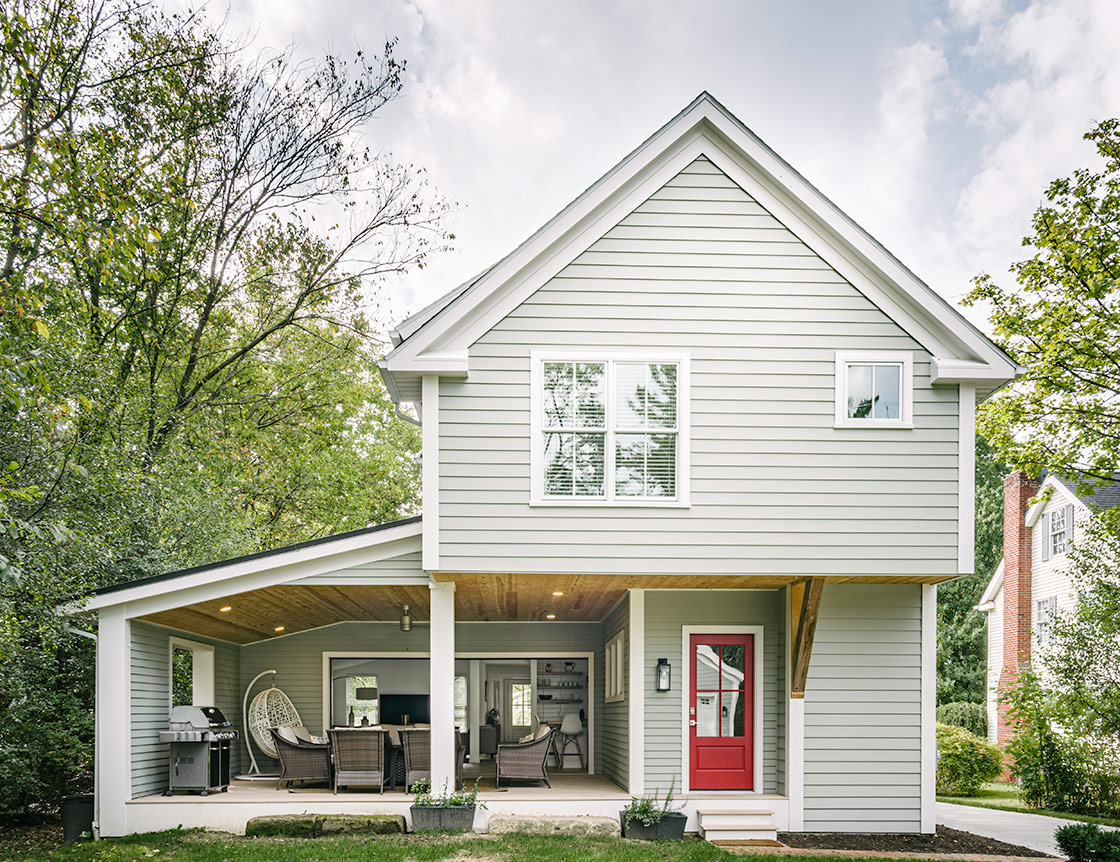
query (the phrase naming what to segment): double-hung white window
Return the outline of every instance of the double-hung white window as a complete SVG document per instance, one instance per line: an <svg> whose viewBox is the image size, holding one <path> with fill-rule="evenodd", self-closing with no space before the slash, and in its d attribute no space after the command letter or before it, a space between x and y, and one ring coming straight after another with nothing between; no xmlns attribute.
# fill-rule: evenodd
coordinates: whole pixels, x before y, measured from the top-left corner
<svg viewBox="0 0 1120 862"><path fill-rule="evenodd" d="M1057 556L1065 553L1067 544L1067 509L1063 507L1049 512L1049 523L1050 527L1048 539L1050 546L1050 556Z"/></svg>
<svg viewBox="0 0 1120 862"><path fill-rule="evenodd" d="M869 351L864 353L840 352L836 353L836 427L853 428L881 427L912 428L913 376L913 355L906 352Z"/></svg>
<svg viewBox="0 0 1120 862"><path fill-rule="evenodd" d="M633 355L565 353L534 353L532 377L532 503L541 504L688 505L688 357L684 354Z"/></svg>

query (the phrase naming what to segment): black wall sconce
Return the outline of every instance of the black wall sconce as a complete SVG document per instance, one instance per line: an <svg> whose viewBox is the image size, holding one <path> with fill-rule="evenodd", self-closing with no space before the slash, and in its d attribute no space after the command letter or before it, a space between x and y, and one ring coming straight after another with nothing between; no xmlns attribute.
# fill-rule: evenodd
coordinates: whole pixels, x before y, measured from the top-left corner
<svg viewBox="0 0 1120 862"><path fill-rule="evenodd" d="M667 692L671 690L671 666L666 658L659 658L657 663L656 672L656 691L661 692Z"/></svg>

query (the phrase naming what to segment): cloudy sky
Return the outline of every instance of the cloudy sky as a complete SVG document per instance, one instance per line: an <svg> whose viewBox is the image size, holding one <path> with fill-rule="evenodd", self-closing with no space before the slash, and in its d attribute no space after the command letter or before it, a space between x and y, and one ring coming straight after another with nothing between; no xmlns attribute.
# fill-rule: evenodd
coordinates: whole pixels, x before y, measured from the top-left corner
<svg viewBox="0 0 1120 862"><path fill-rule="evenodd" d="M705 89L944 296L956 303L977 272L1001 275L1023 252L1019 244L1049 180L1095 162L1092 150L1080 137L1095 121L1120 114L1120 8L1119 0L947 0L943 2L787 0L537 2L533 0L227 0L229 26L250 36L255 49L293 44L304 55L378 50L387 37L399 38L398 56L409 63L404 96L386 109L368 131L371 146L427 168L442 194L456 201L454 250L390 287L397 316L419 308L507 253ZM215 0L210 13L227 10Z"/></svg>

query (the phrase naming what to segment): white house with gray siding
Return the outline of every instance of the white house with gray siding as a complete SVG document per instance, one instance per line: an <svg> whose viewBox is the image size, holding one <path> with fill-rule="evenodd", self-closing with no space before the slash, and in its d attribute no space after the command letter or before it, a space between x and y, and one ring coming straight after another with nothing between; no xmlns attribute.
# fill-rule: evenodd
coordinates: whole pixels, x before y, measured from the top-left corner
<svg viewBox="0 0 1120 862"><path fill-rule="evenodd" d="M456 727L465 738L466 778L479 780L490 812L616 815L629 796L675 789L693 828L710 838L763 837L778 830L931 832L933 811L936 584L973 571L973 408L1018 370L994 345L708 95L704 93L511 254L398 326L380 371L395 402L411 406L423 428L423 516L99 591L81 609L99 614L97 819L101 835L115 835L184 824L240 830L251 815L284 811L405 812L407 792L277 791L271 783L235 779L227 794L165 797L169 753L157 740L173 698L218 706L241 732L234 772L276 765L247 744L242 702L273 685L286 694L313 736L362 715L387 728L406 702L429 734L435 786L455 780ZM552 786L526 781L493 793L489 743L506 744L575 715L580 732L547 760ZM189 653L193 675L190 693L176 695L170 672L176 649Z"/></svg>

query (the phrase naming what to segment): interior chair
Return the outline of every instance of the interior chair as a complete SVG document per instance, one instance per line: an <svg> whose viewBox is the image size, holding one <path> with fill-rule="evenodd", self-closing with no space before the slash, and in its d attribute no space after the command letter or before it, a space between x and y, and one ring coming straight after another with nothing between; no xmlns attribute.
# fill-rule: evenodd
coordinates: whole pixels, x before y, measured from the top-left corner
<svg viewBox="0 0 1120 862"><path fill-rule="evenodd" d="M541 725L531 742L502 744L498 746L496 760L496 786L500 786L501 778L545 781L546 786L551 787L547 772L546 764L554 729L548 725Z"/></svg>
<svg viewBox="0 0 1120 862"><path fill-rule="evenodd" d="M582 769L586 769L586 761L582 746L581 737L583 730L583 725L578 714L573 712L565 714L558 732L559 743L557 747L556 736L553 737L553 751L558 769L563 769L565 756L569 746L575 743Z"/></svg>
<svg viewBox="0 0 1120 862"><path fill-rule="evenodd" d="M270 729L272 740L280 765L280 775L277 782L277 790L285 783L290 787L293 781L319 781L331 783L331 746L327 744L308 743L300 740L289 727Z"/></svg>
<svg viewBox="0 0 1120 862"><path fill-rule="evenodd" d="M354 728L328 730L334 761L333 790L336 795L340 786L377 786L379 793L383 792L385 775L384 764L385 756L384 731Z"/></svg>

